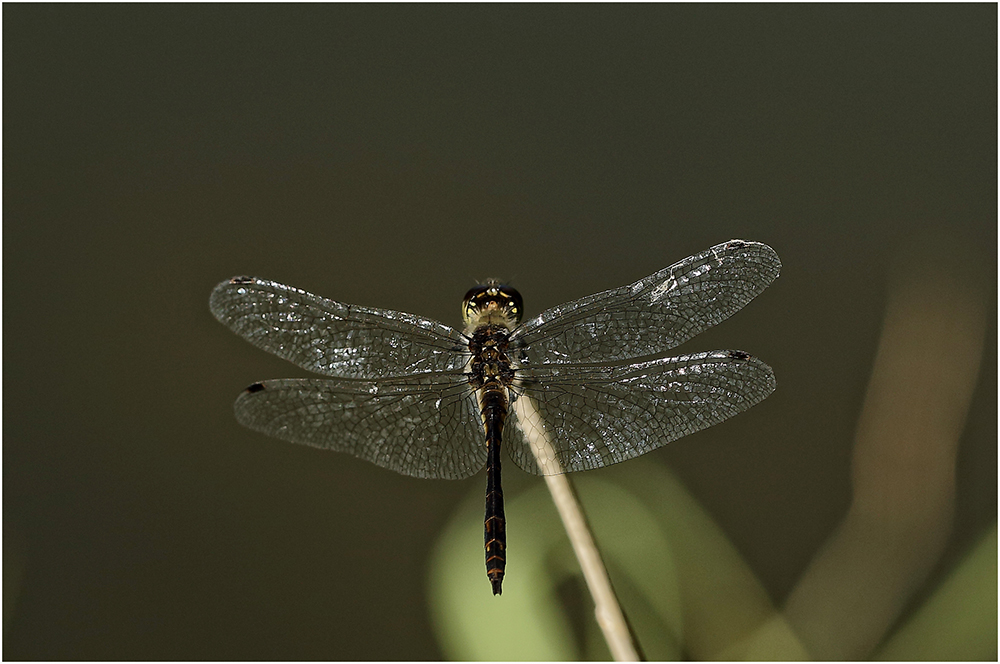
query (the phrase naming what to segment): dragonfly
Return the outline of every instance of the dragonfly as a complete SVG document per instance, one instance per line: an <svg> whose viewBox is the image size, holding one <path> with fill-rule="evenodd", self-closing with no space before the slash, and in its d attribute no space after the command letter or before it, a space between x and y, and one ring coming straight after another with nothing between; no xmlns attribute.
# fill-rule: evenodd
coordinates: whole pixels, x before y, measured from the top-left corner
<svg viewBox="0 0 1000 664"><path fill-rule="evenodd" d="M733 315L764 290L779 275L781 263L772 247L753 241L731 240L689 257L633 283L558 305L522 323L523 297L513 288L493 279L469 290L462 303L462 330L410 313L340 303L270 280L240 275L219 284L210 295L210 309L217 319L252 344L326 378L275 379L253 383L240 394L234 406L237 421L248 428L287 441L347 453L399 473L420 478L463 479L486 469L487 489L484 537L487 573L494 595L501 595L507 555L506 530L501 479L501 447L521 470L538 475L596 469L638 457L677 439L724 421L762 401L776 388L773 370L761 360L739 349L668 355L668 351Z"/></svg>

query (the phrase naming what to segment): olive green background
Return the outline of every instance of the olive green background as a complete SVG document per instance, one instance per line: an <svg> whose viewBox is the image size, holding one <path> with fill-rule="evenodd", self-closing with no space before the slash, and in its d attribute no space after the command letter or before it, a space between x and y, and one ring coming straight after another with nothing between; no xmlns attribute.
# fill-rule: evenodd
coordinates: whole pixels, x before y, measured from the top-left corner
<svg viewBox="0 0 1000 664"><path fill-rule="evenodd" d="M455 505L485 488L482 475L460 483L409 479L352 458L272 440L238 427L231 402L250 381L304 374L244 342L213 320L206 302L214 284L238 273L270 278L345 302L399 309L458 325L460 297L479 279L499 276L521 290L529 316L562 302L637 279L732 237L764 241L776 249L785 267L775 284L737 316L685 345L682 350L745 348L775 367L778 391L750 412L632 462L668 464L719 522L778 603L847 509L852 439L881 328L890 260L912 238L947 236L969 248L991 306L982 368L959 453L956 521L944 566L997 519L996 259L997 229L997 5L703 6L3 5L3 431L4 659L440 659L427 610L428 558ZM507 463L504 482L511 493L538 483ZM516 555L516 523L510 523L511 555Z"/></svg>

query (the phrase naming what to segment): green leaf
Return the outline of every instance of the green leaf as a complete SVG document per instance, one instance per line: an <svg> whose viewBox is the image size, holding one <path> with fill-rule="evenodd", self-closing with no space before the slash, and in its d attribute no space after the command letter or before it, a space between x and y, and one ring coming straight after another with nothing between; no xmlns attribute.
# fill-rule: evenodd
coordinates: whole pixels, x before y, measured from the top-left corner
<svg viewBox="0 0 1000 664"><path fill-rule="evenodd" d="M651 461L637 460L623 466L572 476L611 578L645 656L650 659L707 658L803 659L806 653L771 604L765 591L740 555L701 506L667 469ZM431 609L440 644L449 658L469 660L534 660L605 659L610 656L597 631L590 594L578 593L584 606L563 607L560 591L568 583L583 584L582 576L545 486L540 484L507 500L509 555L503 595L494 599L486 579L482 547L483 498L477 494L462 505L440 539L433 556L430 578ZM573 615L583 617L583 626L573 624Z"/></svg>
<svg viewBox="0 0 1000 664"><path fill-rule="evenodd" d="M997 559L998 551L997 528L995 524L980 540L906 624L899 629L879 651L877 658L883 660L996 660L998 651L997 609L998 593Z"/></svg>

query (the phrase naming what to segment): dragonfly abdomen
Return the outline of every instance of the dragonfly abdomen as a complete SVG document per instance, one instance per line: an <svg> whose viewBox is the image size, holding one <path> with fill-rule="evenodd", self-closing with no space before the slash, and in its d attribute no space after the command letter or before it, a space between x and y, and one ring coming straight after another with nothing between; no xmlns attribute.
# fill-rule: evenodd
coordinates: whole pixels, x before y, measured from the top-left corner
<svg viewBox="0 0 1000 664"><path fill-rule="evenodd" d="M506 545L505 520L501 479L501 461L500 457L503 423L506 412L506 403L499 405L486 405L496 393L491 391L484 398L483 416L486 423L487 469L486 510L484 529L484 535L487 575L490 580L494 595L501 595L506 558Z"/></svg>

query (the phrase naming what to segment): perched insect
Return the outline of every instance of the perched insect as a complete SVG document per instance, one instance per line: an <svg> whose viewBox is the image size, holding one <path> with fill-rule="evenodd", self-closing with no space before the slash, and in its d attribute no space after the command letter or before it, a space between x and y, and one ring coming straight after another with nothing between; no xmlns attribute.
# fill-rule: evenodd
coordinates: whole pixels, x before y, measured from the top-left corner
<svg viewBox="0 0 1000 664"><path fill-rule="evenodd" d="M487 468L485 538L487 572L494 594L500 594L506 558L500 448L503 442L513 463L531 474L552 472L535 457L529 440L532 430L550 440L560 471L590 470L631 459L742 412L767 397L776 385L771 367L743 351L724 350L663 357L663 353L734 314L765 289L779 274L781 264L774 250L761 243L733 240L681 261L635 283L556 306L522 324L522 298L515 289L492 281L468 291L462 306L464 332L413 314L340 303L271 281L239 276L216 286L209 303L215 317L255 345L329 379L272 379L251 385L235 401L236 419L246 427L286 440L351 454L400 473L423 478L463 479ZM518 400L531 403L532 420L519 415Z"/></svg>

